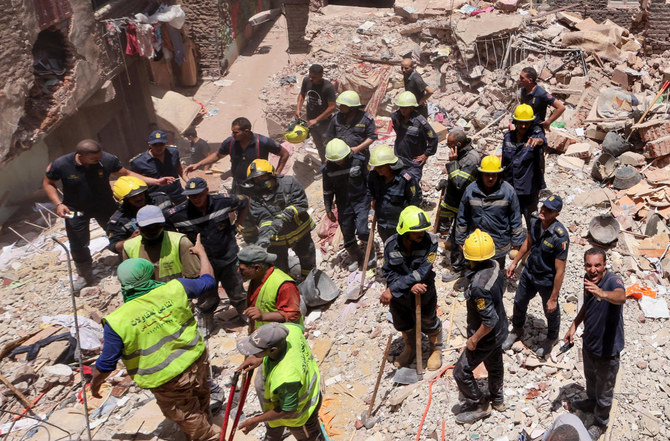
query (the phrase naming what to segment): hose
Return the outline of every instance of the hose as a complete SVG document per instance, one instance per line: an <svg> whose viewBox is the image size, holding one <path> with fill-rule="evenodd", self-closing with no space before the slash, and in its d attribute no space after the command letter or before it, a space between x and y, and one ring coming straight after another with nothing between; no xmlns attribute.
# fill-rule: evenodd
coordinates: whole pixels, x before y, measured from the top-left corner
<svg viewBox="0 0 670 441"><path fill-rule="evenodd" d="M430 381L429 386L429 392L428 401L420 422L416 438L416 441L420 441L420 437L422 429L424 423L431 404L432 398L432 389L434 382L438 379L443 376L446 371L450 369L453 369L455 365L451 365L446 367L434 378ZM444 438L444 428L443 429L443 440ZM444 422L442 426L444 427Z"/></svg>

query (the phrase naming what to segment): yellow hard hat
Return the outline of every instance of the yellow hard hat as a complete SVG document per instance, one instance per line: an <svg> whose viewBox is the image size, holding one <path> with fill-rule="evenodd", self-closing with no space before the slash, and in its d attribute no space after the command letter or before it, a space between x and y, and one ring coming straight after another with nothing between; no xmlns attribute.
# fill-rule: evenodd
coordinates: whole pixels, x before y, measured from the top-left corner
<svg viewBox="0 0 670 441"><path fill-rule="evenodd" d="M371 153L369 163L371 166L376 167L384 165L392 165L398 163L398 157L394 153L392 148L387 145L383 144L376 147Z"/></svg>
<svg viewBox="0 0 670 441"><path fill-rule="evenodd" d="M409 91L405 91L398 95L395 104L399 107L417 107L418 103L414 94Z"/></svg>
<svg viewBox="0 0 670 441"><path fill-rule="evenodd" d="M289 142L295 144L302 142L309 136L309 130L305 121L299 120L295 120L288 125L287 129L284 134L284 138Z"/></svg>
<svg viewBox="0 0 670 441"><path fill-rule="evenodd" d="M399 217L399 221L396 230L399 235L402 235L409 232L418 232L425 231L431 228L431 223L426 212L419 208L420 207L410 205L403 209Z"/></svg>
<svg viewBox="0 0 670 441"><path fill-rule="evenodd" d="M516 107L513 117L514 120L521 121L534 121L534 114L533 109L530 105L526 104L521 104Z"/></svg>
<svg viewBox="0 0 670 441"><path fill-rule="evenodd" d="M119 203L122 203L125 198L135 196L147 190L148 188L147 184L142 179L132 176L122 176L114 183L113 190L113 194Z"/></svg>
<svg viewBox="0 0 670 441"><path fill-rule="evenodd" d="M483 173L500 173L504 170L501 166L501 159L494 155L488 155L483 158L479 167L478 170Z"/></svg>
<svg viewBox="0 0 670 441"><path fill-rule="evenodd" d="M484 232L479 229L475 229L467 238L463 246L463 252L465 259L472 261L483 261L492 258L495 254L495 245L492 238L488 233Z"/></svg>
<svg viewBox="0 0 670 441"><path fill-rule="evenodd" d="M334 138L326 144L325 156L328 161L336 162L341 160L347 157L351 152L351 148L342 140L338 138Z"/></svg>
<svg viewBox="0 0 670 441"><path fill-rule="evenodd" d="M275 175L275 170L273 165L268 161L264 159L256 159L250 164L247 170L247 178L252 179L266 174Z"/></svg>
<svg viewBox="0 0 670 441"><path fill-rule="evenodd" d="M350 107L354 107L361 106L360 98L357 92L351 90L347 90L339 94L335 102L339 105L344 105Z"/></svg>

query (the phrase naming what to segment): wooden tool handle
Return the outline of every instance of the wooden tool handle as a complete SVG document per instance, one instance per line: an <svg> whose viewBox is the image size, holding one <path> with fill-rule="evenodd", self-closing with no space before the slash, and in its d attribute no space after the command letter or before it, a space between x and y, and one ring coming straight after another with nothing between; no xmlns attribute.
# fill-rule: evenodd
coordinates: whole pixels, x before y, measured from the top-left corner
<svg viewBox="0 0 670 441"><path fill-rule="evenodd" d="M416 315L415 319L416 323L415 325L416 331L416 370L418 375L421 376L423 373L422 346L421 314L421 295L415 295L416 309L415 307Z"/></svg>
<svg viewBox="0 0 670 441"><path fill-rule="evenodd" d="M392 334L390 334L388 338L382 361L380 367L376 381L375 387L372 396L368 411L368 416L371 416L376 398L381 379L385 365L391 345L392 341Z"/></svg>
<svg viewBox="0 0 670 441"><path fill-rule="evenodd" d="M361 278L361 282L359 290L359 299L363 293L367 270L369 257L370 255L374 240L374 233L377 221L377 214L375 210L369 234L363 265Z"/></svg>

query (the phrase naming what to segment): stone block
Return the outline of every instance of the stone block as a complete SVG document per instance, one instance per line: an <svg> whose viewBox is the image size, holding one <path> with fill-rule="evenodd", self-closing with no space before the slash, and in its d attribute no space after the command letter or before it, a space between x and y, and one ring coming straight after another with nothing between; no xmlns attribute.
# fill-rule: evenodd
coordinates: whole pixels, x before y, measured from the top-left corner
<svg viewBox="0 0 670 441"><path fill-rule="evenodd" d="M653 120L641 124L636 126L640 137L642 141L646 142L650 142L666 136L670 133L670 120Z"/></svg>
<svg viewBox="0 0 670 441"><path fill-rule="evenodd" d="M622 166L628 165L638 167L646 165L646 161L644 155L634 152L625 152L618 157L619 160Z"/></svg>
<svg viewBox="0 0 670 441"><path fill-rule="evenodd" d="M629 78L628 74L622 69L624 68L617 67L613 72L611 76L611 82L627 90L629 90L632 82Z"/></svg>
<svg viewBox="0 0 670 441"><path fill-rule="evenodd" d="M496 0L494 7L501 10L505 12L513 12L517 10L518 4L517 0L498 0L497 2Z"/></svg>
<svg viewBox="0 0 670 441"><path fill-rule="evenodd" d="M557 164L560 167L570 170L581 171L584 167L585 163L582 159L575 157L562 155L558 157Z"/></svg>
<svg viewBox="0 0 670 441"><path fill-rule="evenodd" d="M584 143L575 143L568 146L565 153L566 156L572 156L577 157L583 159L587 159L591 157L591 145L586 142Z"/></svg>
<svg viewBox="0 0 670 441"><path fill-rule="evenodd" d="M666 136L647 143L644 148L644 155L648 158L655 158L663 156L670 154L670 136Z"/></svg>
<svg viewBox="0 0 670 441"><path fill-rule="evenodd" d="M567 132L554 129L547 134L548 147L562 153L566 151L568 146L575 143L579 142L577 137Z"/></svg>

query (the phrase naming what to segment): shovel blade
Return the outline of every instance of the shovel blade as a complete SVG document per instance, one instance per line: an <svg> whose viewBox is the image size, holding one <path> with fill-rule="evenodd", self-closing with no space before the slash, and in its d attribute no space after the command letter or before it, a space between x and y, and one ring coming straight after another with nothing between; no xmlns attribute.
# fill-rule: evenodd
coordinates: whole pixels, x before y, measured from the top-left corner
<svg viewBox="0 0 670 441"><path fill-rule="evenodd" d="M394 383L405 384L403 385L413 384L421 380L415 369L411 368L403 367L399 367L394 376Z"/></svg>

